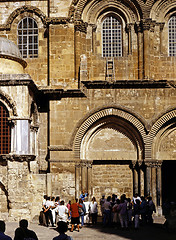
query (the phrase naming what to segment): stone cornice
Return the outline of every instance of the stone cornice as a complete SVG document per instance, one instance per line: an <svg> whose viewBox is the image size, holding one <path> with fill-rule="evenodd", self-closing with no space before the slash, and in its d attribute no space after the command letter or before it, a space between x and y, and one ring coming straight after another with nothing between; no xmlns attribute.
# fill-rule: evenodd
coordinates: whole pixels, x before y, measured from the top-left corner
<svg viewBox="0 0 176 240"><path fill-rule="evenodd" d="M57 145L59 146L48 146L48 150L51 151L72 151L72 148L69 146Z"/></svg>
<svg viewBox="0 0 176 240"><path fill-rule="evenodd" d="M18 62L19 63L25 68L27 67L27 62L21 58L19 58L9 55L0 54L0 58L6 59Z"/></svg>
<svg viewBox="0 0 176 240"><path fill-rule="evenodd" d="M28 154L30 155L26 155L20 154L22 155L18 154L0 154L0 161L16 161L21 162L28 161L26 162L34 161L36 157L37 156L33 155Z"/></svg>
<svg viewBox="0 0 176 240"><path fill-rule="evenodd" d="M163 161L157 160L150 160L152 161L147 160L149 161L144 161L146 167L155 168L160 168L162 165Z"/></svg>
<svg viewBox="0 0 176 240"><path fill-rule="evenodd" d="M139 89L146 88L169 88L171 87L169 82L166 80L157 80L159 81L151 80L120 80L112 82L104 81L82 81L82 82L86 88L91 89L122 89L137 88L135 89L141 88Z"/></svg>

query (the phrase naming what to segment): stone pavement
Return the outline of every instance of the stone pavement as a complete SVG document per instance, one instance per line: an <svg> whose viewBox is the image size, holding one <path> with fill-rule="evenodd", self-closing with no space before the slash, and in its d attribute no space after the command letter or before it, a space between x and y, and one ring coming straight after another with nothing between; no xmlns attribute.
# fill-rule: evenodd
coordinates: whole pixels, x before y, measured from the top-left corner
<svg viewBox="0 0 176 240"><path fill-rule="evenodd" d="M76 230L73 232L68 231L67 234L73 237L73 240L108 240L176 240L176 233L172 233L168 232L164 229L162 225L163 221L162 219L155 219L155 223L151 226L145 226L141 227L138 231L136 231L132 228L129 230L122 230L118 228L117 229L113 228L103 228L101 224L99 223L96 227L90 226L85 227L80 230L80 232L76 232L78 231ZM37 235L39 240L52 240L53 238L54 237L58 235L57 231L53 228L49 228L32 223L29 224L29 229L31 229L35 231ZM14 230L18 227L18 223L16 222L7 222L6 225L6 234L11 236L13 240L14 234Z"/></svg>

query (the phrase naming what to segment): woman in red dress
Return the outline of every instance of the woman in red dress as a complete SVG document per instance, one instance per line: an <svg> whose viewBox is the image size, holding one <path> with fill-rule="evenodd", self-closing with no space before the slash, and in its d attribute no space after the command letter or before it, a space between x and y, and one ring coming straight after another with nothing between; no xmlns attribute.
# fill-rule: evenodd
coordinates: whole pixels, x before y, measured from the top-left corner
<svg viewBox="0 0 176 240"><path fill-rule="evenodd" d="M81 209L82 207L76 200L72 200L71 203L71 208L70 206L71 214L71 232L73 232L74 226L76 223L77 225L78 231L79 233L79 222L80 224L79 218L79 214L78 210L79 206Z"/></svg>

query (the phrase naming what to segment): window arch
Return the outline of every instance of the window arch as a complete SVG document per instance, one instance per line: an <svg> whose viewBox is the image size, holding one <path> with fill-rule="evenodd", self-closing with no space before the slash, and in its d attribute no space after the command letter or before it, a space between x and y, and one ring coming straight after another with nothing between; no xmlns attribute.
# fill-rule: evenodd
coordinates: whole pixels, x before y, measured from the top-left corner
<svg viewBox="0 0 176 240"><path fill-rule="evenodd" d="M1 103L0 104L0 154L9 154L11 150L11 129L8 120L9 114L5 106Z"/></svg>
<svg viewBox="0 0 176 240"><path fill-rule="evenodd" d="M38 56L38 27L37 23L33 18L27 17L21 20L18 25L18 46L22 55L23 58L37 58Z"/></svg>
<svg viewBox="0 0 176 240"><path fill-rule="evenodd" d="M169 32L169 37L168 35L169 41L169 56L176 56L176 16L172 16L169 20L168 24Z"/></svg>
<svg viewBox="0 0 176 240"><path fill-rule="evenodd" d="M119 20L113 16L109 16L103 21L102 26L102 45L103 43L102 56L105 57L115 57L122 56L122 35L121 24Z"/></svg>

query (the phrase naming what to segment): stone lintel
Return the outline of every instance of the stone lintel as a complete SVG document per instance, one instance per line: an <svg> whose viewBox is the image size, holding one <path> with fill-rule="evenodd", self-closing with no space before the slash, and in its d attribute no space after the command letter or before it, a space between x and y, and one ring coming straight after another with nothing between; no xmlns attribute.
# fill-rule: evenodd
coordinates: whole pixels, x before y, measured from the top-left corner
<svg viewBox="0 0 176 240"><path fill-rule="evenodd" d="M39 88L41 93L50 100L60 100L61 98L74 97L85 97L85 94L79 89L71 89L67 90L54 88L45 87L43 88Z"/></svg>
<svg viewBox="0 0 176 240"><path fill-rule="evenodd" d="M82 81L83 84L89 89L125 89L134 88L138 89L147 88L169 88L171 87L167 80L157 80L159 81L151 80L122 80L111 82L105 81L101 81Z"/></svg>

